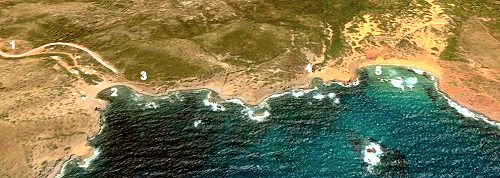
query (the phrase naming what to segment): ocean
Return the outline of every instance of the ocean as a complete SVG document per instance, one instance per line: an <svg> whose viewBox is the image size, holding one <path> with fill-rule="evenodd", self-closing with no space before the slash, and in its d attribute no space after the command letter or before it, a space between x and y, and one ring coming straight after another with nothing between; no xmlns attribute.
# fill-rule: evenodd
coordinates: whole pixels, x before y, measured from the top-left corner
<svg viewBox="0 0 500 178"><path fill-rule="evenodd" d="M111 88L100 92L99 97L109 102L108 107L102 113L102 127L100 133L90 141L96 149L92 157L84 160L74 159L66 163L59 177L294 177L498 177L500 173L500 126L482 121L482 116L470 112L453 103L436 90L434 77L415 70L393 66L370 66L359 71L359 80L347 86L336 83L313 82L313 88L289 91L271 96L257 106L247 106L237 99L223 100L210 90L183 91L173 92L163 96L149 96L140 94L124 86L116 86L118 95L113 97Z"/></svg>

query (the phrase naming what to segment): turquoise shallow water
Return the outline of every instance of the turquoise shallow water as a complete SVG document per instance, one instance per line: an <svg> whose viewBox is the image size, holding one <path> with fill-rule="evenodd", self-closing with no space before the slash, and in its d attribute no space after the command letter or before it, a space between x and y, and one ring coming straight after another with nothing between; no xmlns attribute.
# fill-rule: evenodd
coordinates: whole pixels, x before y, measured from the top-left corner
<svg viewBox="0 0 500 178"><path fill-rule="evenodd" d="M76 160L68 162L62 177L498 177L500 173L500 128L463 116L448 104L446 99L436 91L432 80L404 68L383 66L381 76L375 75L375 67L369 67L361 72L359 85L350 87L316 82L316 89L292 91L271 97L259 106L249 107L243 106L235 100L220 101L209 90L180 92L160 97L142 96L125 87L118 87L118 97L110 97L111 90L100 92L100 97L109 101L109 106L102 114L105 119L102 131L92 142L100 153L84 168ZM375 150L378 156L374 156L366 151ZM254 111L254 117L248 115Z"/></svg>

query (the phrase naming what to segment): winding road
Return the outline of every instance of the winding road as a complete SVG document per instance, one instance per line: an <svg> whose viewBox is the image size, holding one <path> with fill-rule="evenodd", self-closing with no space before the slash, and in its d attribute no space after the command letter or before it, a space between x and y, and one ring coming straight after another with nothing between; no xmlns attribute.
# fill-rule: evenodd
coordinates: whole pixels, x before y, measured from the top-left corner
<svg viewBox="0 0 500 178"><path fill-rule="evenodd" d="M60 42L57 42L53 43L49 43L33 49L27 52L20 54L7 54L0 50L0 56L4 57L5 58L18 58L30 56L39 54L40 53L35 53L39 50L45 49L46 47L53 46L69 46L84 51L93 57L94 59L107 68L117 74L119 73L117 69L112 66L104 61L101 56L85 47L82 46L77 44Z"/></svg>

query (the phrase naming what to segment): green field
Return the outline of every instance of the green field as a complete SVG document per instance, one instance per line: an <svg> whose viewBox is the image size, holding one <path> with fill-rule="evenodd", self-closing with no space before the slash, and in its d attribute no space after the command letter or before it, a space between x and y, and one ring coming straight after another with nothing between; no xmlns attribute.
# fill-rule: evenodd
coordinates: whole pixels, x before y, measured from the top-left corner
<svg viewBox="0 0 500 178"><path fill-rule="evenodd" d="M88 47L100 54L123 72L127 79L139 81L140 71L147 71L153 82L161 84L188 78L207 78L235 70L249 70L264 65L284 65L278 61L293 55L306 65L305 56L299 51L305 47L319 56L325 43L326 46L325 60L334 60L344 54L347 45L343 37L342 31L346 23L365 13L369 13L382 22L379 28L389 30L391 18L403 17L413 15L411 9L428 7L424 0L412 2L404 0L328 0L271 0L249 1L238 0L190 1L165 1L155 0L140 3L132 0L109 1L105 0L76 0L72 1L60 0L5 0L0 3L2 20L0 22L0 37L7 38L25 39L37 46L57 41L78 43ZM474 15L496 18L494 22L487 24L498 39L500 6L497 0L478 1L456 0L446 0L440 4L446 6L457 22L456 29L464 18ZM458 60L454 38L450 37L449 41L450 45L442 54L442 58L448 60ZM332 40L328 41L325 32L326 27L331 27L333 33ZM221 63L228 64L231 68L221 67ZM393 14L390 18L382 15ZM415 3L423 4L417 7ZM457 6L450 6L451 2ZM292 36L296 37L292 43Z"/></svg>

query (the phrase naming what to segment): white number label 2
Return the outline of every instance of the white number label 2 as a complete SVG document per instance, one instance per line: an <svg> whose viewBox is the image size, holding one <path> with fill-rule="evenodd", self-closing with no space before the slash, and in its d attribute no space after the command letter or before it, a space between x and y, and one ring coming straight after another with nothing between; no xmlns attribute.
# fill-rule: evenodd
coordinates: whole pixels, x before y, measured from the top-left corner
<svg viewBox="0 0 500 178"><path fill-rule="evenodd" d="M147 73L144 71L143 71L140 73L141 75L140 79L144 81L145 80L147 79Z"/></svg>
<svg viewBox="0 0 500 178"><path fill-rule="evenodd" d="M116 88L112 88L111 91L112 91L111 96L114 97L118 96L117 91L118 93L118 89Z"/></svg>

